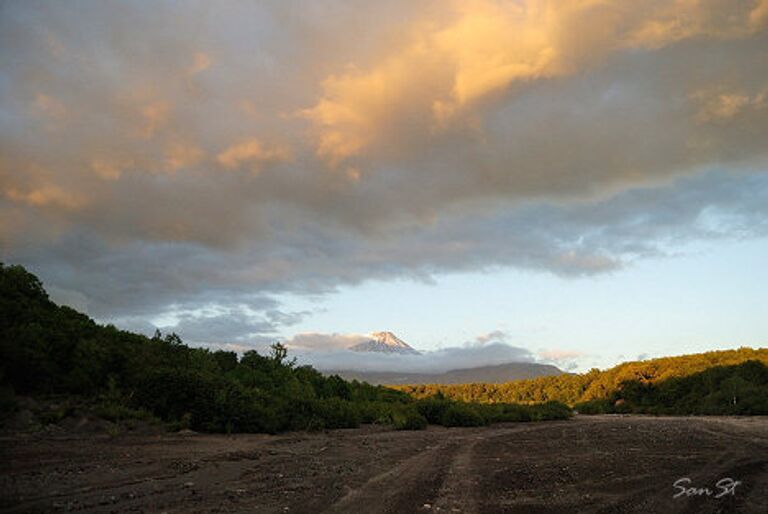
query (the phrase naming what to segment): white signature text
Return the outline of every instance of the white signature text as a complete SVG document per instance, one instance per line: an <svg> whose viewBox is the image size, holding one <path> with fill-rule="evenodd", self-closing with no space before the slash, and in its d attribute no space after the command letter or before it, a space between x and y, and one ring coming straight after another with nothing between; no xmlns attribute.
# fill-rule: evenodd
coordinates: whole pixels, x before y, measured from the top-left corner
<svg viewBox="0 0 768 514"><path fill-rule="evenodd" d="M687 477L683 477L674 482L673 487L676 491L672 498L702 496L706 496L716 498L721 498L728 495L735 496L736 487L742 484L742 482L728 477L722 478L715 484L714 489L707 487L696 487L692 485L692 480Z"/></svg>

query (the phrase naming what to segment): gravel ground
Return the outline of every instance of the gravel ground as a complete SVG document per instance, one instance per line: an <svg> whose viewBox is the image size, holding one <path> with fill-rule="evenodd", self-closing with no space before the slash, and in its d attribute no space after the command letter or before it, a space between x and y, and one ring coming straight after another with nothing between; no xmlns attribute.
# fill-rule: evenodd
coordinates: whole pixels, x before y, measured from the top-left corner
<svg viewBox="0 0 768 514"><path fill-rule="evenodd" d="M6 434L0 438L0 509L4 512L222 512L309 513L328 512L375 513L456 512L470 513L605 512L768 513L768 418L578 416L572 420L523 424L501 424L486 428L431 428L420 432L397 432L378 427L315 433L294 433L275 436L179 434L142 435ZM722 495L728 478L738 482L730 493Z"/></svg>

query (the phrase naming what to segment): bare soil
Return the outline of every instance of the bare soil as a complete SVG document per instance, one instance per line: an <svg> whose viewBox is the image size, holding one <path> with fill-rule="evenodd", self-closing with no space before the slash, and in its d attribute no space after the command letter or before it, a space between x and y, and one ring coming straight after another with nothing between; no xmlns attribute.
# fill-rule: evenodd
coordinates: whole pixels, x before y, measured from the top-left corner
<svg viewBox="0 0 768 514"><path fill-rule="evenodd" d="M0 438L0 510L7 512L137 512L392 513L447 512L479 513L596 512L693 513L768 512L768 418L580 416L568 421L496 425L486 428L431 428L421 432L398 432L376 427L318 433L295 433L275 436L179 434L143 435L8 435ZM675 499L674 481L686 477L703 494ZM717 499L716 482L727 477L741 482L732 493Z"/></svg>

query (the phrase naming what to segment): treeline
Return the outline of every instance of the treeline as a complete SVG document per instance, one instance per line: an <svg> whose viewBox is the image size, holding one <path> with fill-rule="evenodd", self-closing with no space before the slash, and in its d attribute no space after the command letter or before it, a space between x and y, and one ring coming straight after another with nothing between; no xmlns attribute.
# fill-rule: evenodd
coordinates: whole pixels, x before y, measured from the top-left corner
<svg viewBox="0 0 768 514"><path fill-rule="evenodd" d="M583 414L617 413L636 413L664 415L768 415L768 366L757 360L750 360L740 364L728 366L716 366L695 374L683 377L676 377L657 382L648 382L628 381L622 384L605 399L595 399L576 404L576 409Z"/></svg>
<svg viewBox="0 0 768 514"><path fill-rule="evenodd" d="M705 377L722 376L730 367L752 361L763 364L768 363L768 349L741 348L737 350L721 351L624 363L604 371L594 369L582 374L569 374L516 381L500 384L421 385L397 386L393 388L418 398L429 397L439 393L448 398L466 402L493 403L537 403L549 401L558 401L572 406L595 400L602 400L594 405L605 405L608 399L621 400L616 395L618 391L627 391L633 387L655 391L654 384L676 384L675 380L696 375L703 373ZM712 402L725 402L725 397L710 396L707 402L708 406ZM696 388L692 394L705 394L702 389ZM680 408L679 413L686 413L685 409ZM725 372L716 369L725 368ZM752 394L750 388L746 394Z"/></svg>
<svg viewBox="0 0 768 514"><path fill-rule="evenodd" d="M7 266L0 264L0 410L7 412L14 410L13 395L54 396L80 399L89 403L102 416L115 421L138 417L153 417L175 427L212 432L269 432L354 427L362 423L386 423L402 429L424 428L429 422L451 426L472 426L498 421L522 421L567 418L571 412L565 405L554 403L533 406L505 405L483 406L440 397L416 401L403 392L356 381L348 382L337 376L326 377L309 366L298 366L288 356L284 346L276 343L265 356L251 350L240 357L236 353L188 347L174 334L148 337L97 324L86 315L51 302L39 279L20 266Z"/></svg>

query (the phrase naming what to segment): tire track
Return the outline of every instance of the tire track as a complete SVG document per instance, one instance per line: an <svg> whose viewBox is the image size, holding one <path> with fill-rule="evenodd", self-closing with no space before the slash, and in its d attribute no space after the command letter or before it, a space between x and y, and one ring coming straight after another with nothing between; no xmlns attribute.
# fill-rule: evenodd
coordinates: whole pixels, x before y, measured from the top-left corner
<svg viewBox="0 0 768 514"><path fill-rule="evenodd" d="M421 452L390 469L372 478L360 487L352 490L329 508L326 512L358 514L364 512L368 514L407 513L429 510L436 497L456 453L462 443L462 439L456 439Z"/></svg>
<svg viewBox="0 0 768 514"><path fill-rule="evenodd" d="M495 428L487 428L480 432L463 438L463 443L454 456L434 505L435 510L443 512L460 512L464 514L477 514L480 510L481 499L478 495L483 476L479 469L476 448L479 444L493 444L494 440L526 432L538 430L536 426L519 424L515 426L507 426Z"/></svg>

